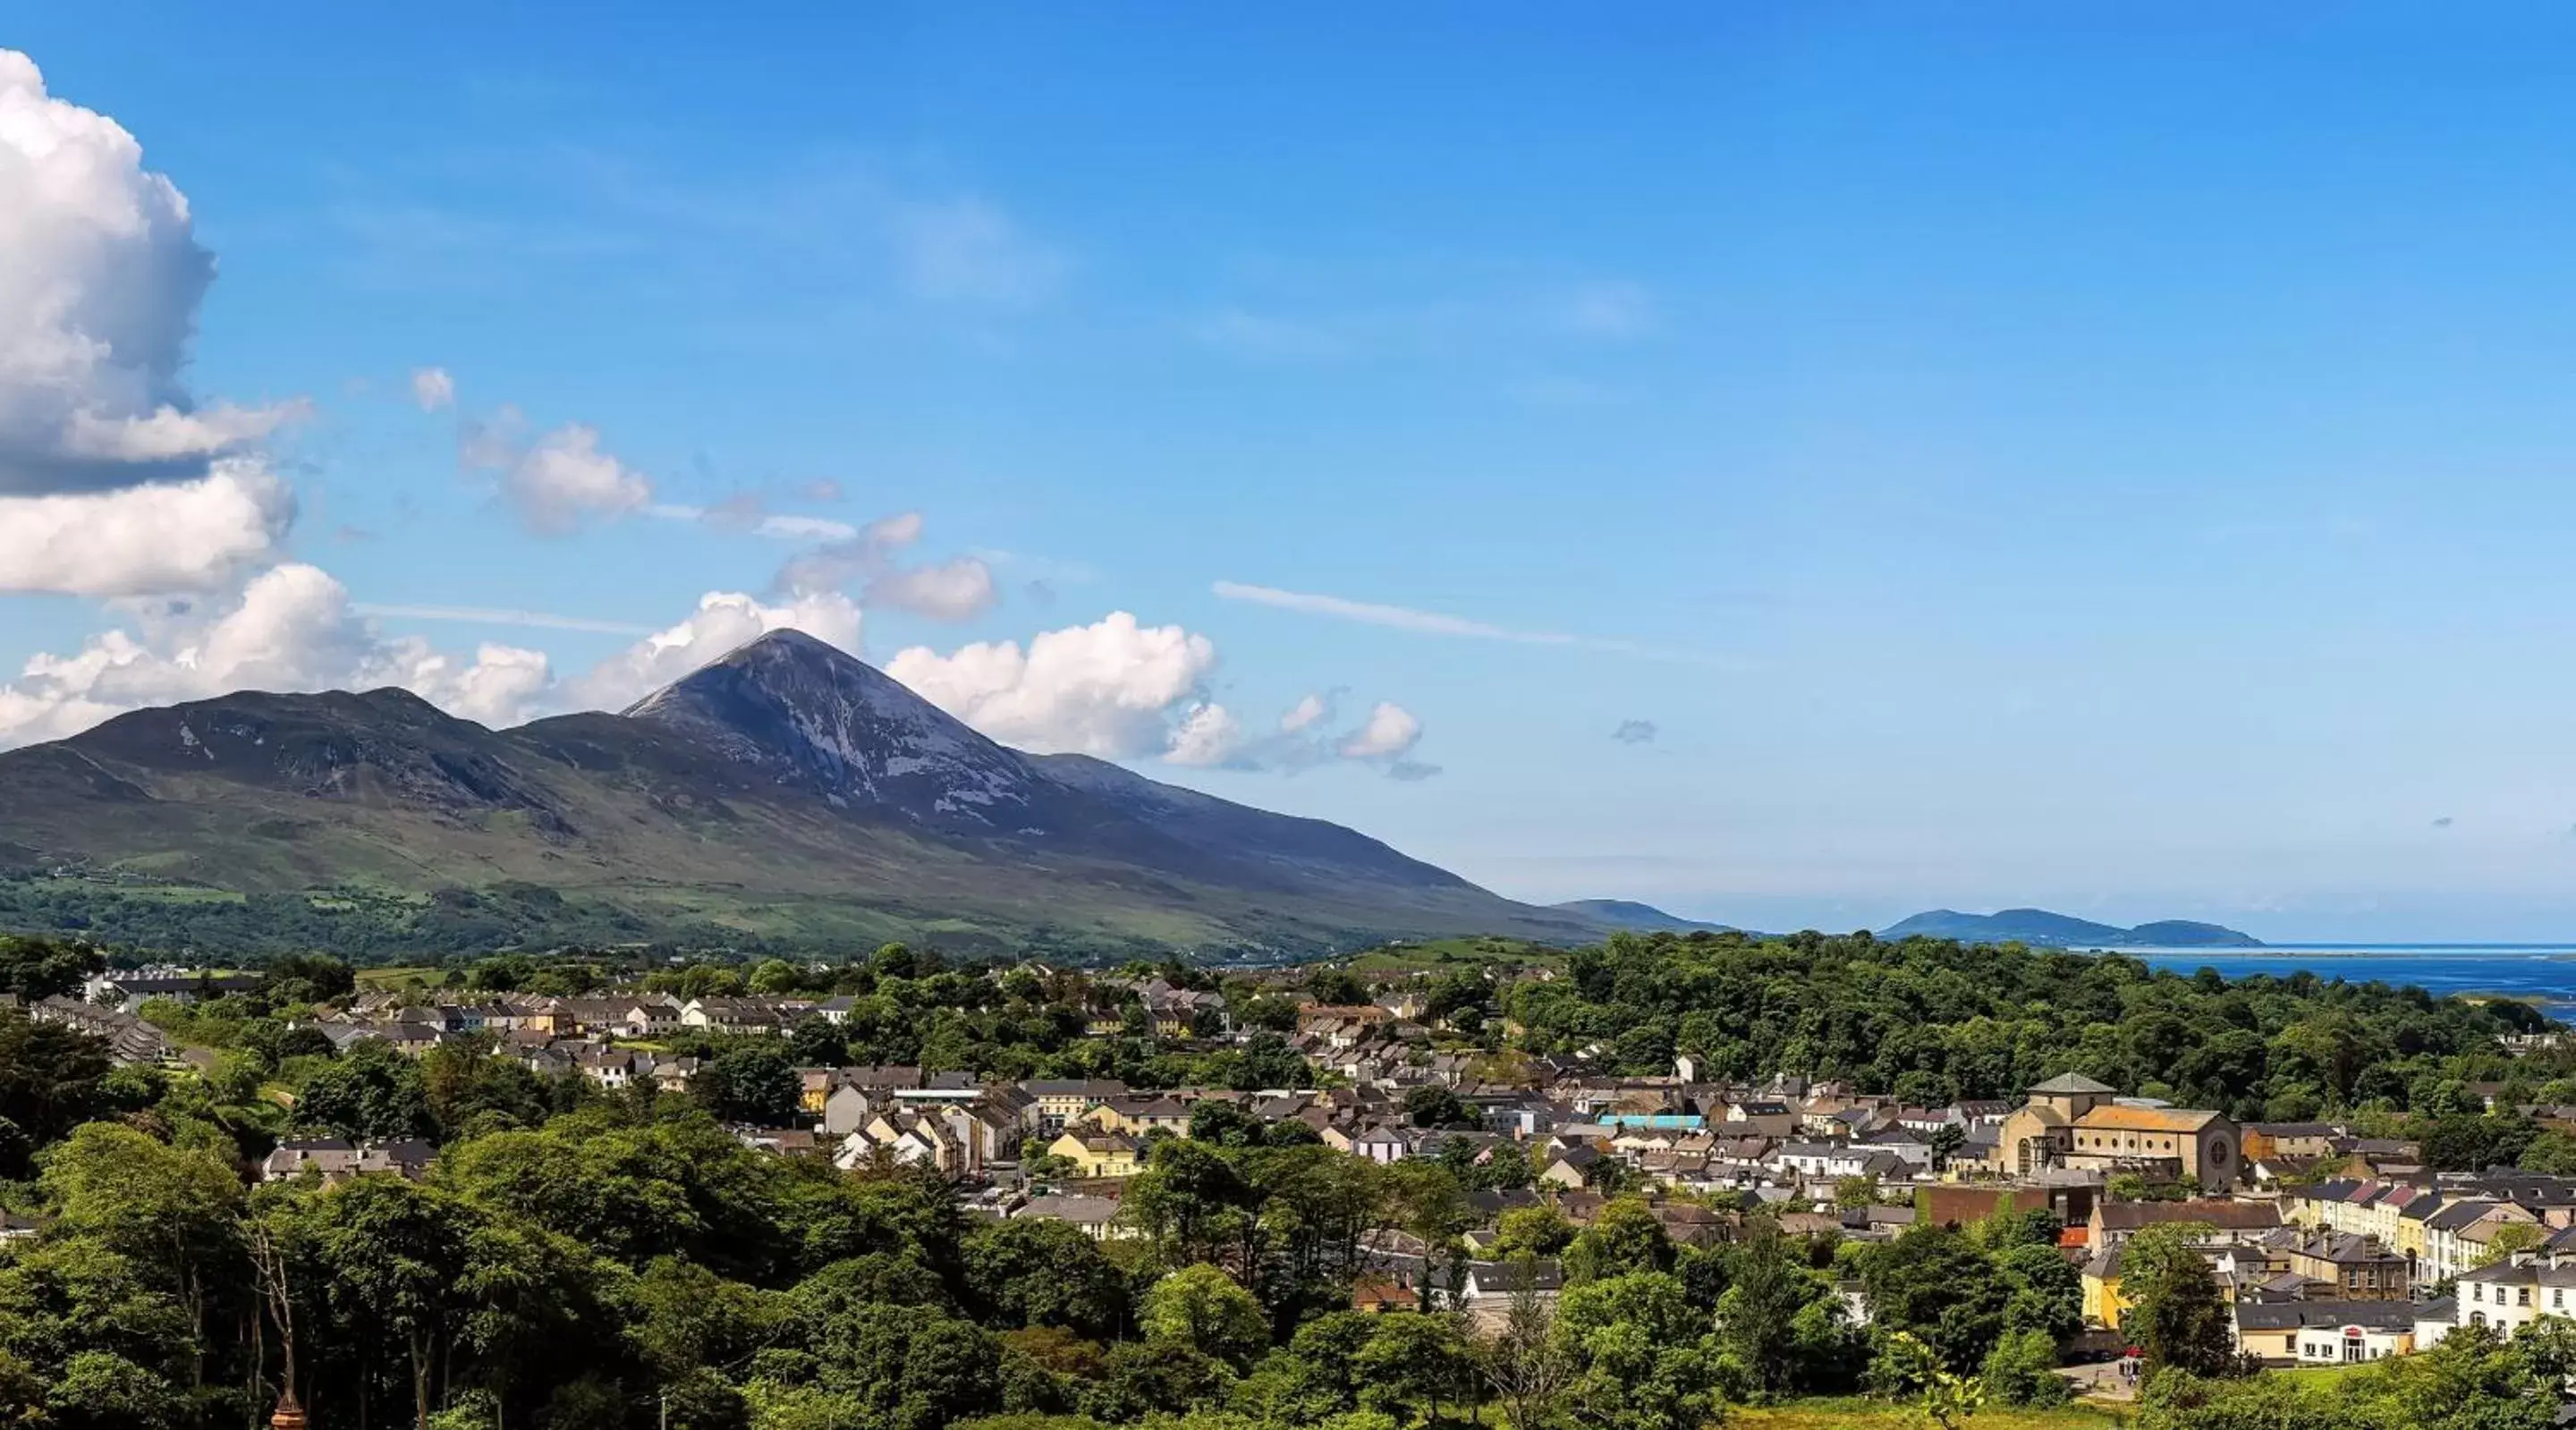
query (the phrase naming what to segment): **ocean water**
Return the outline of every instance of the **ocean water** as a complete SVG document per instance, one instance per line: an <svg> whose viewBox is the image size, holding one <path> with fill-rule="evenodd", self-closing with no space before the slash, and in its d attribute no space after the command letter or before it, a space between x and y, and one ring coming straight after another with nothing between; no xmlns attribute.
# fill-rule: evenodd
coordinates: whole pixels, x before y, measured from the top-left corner
<svg viewBox="0 0 2576 1430"><path fill-rule="evenodd" d="M2434 994L2487 993L2539 1000L2550 1017L2576 1021L2576 943L2451 945L2277 944L2258 949L2121 949L2155 967L2189 974L2208 966L2231 978L2259 974L2283 976L2305 969L2320 977L2419 986Z"/></svg>

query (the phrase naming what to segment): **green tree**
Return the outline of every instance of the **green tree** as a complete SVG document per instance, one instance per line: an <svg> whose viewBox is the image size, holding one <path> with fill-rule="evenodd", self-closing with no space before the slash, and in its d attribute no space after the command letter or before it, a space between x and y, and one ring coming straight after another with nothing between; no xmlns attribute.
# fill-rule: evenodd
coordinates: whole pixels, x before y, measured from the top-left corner
<svg viewBox="0 0 2576 1430"><path fill-rule="evenodd" d="M2209 1263L2195 1244L2207 1229L2188 1224L2166 1222L2137 1232L2121 1248L2121 1295L2131 1306L2122 1316L2122 1331L2142 1349L2145 1374L2152 1376L2168 1367L2203 1376L2225 1375L2236 1369L2236 1354L2230 1314Z"/></svg>
<svg viewBox="0 0 2576 1430"><path fill-rule="evenodd" d="M1139 1315L1140 1328L1148 1342L1192 1350L1240 1370L1246 1368L1270 1345L1269 1320L1259 1300L1220 1268L1200 1262L1161 1278L1146 1292Z"/></svg>
<svg viewBox="0 0 2576 1430"><path fill-rule="evenodd" d="M1608 1201L1566 1248L1565 1269L1569 1281L1582 1282L1618 1277L1635 1272L1669 1272L1675 1264L1676 1252L1667 1232L1642 1198L1622 1197Z"/></svg>

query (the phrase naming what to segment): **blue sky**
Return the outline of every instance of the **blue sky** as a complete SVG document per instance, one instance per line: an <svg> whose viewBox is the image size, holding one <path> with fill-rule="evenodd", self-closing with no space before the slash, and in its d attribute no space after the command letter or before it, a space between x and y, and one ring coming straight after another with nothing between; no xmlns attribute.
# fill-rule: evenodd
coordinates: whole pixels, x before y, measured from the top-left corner
<svg viewBox="0 0 2576 1430"><path fill-rule="evenodd" d="M268 546L175 594L29 576L0 601L0 674L124 629L169 657L132 690L188 693L180 652L269 564L326 571L347 607L282 680L471 660L481 642L544 655L547 684L508 687L529 714L616 687L628 649L719 591L785 611L782 564L816 544L746 531L756 514L857 526L917 513L918 538L858 545L844 599L871 660L910 649L1005 739L1105 742L1157 777L1355 825L1522 898L1620 895L1761 927L1879 925L1922 907L2035 903L2113 920L2205 916L2281 939L2576 935L2576 768L2570 767L2576 195L2563 11L2394 7L1665 7L1581 24L1463 4L1188 15L1165 7L882 7L754 18L711 6L410 11L39 6L1 32L58 100L114 119L179 191L219 275L202 297L184 402L283 414L246 444L296 502ZM1201 643L1061 653L1144 703L1104 716L950 663L959 647L1086 628L1117 611ZM633 482L547 520L512 475L574 425ZM1239 727L1214 764L1173 765L1163 735L1214 703ZM976 572L974 599L900 598L901 577ZM374 613L432 608L530 612L602 628ZM424 411L412 374L446 373L454 400ZM1279 721L1311 694L1332 713L1285 735Z"/></svg>

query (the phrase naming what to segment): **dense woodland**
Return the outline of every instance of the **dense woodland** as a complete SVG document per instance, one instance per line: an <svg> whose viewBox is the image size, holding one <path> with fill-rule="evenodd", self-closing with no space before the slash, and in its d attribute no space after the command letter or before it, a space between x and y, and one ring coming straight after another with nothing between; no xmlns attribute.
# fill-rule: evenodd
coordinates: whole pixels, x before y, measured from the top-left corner
<svg viewBox="0 0 2576 1430"><path fill-rule="evenodd" d="M968 1219L947 1185L916 1171L860 1170L750 1149L722 1124L788 1120L798 1064L905 1060L1005 1077L1113 1075L1138 1085L1281 1086L1306 1072L1276 1031L1293 1024L1295 986L1228 982L1243 1044L1086 1036L1083 979L938 960L897 946L820 971L789 963L661 965L649 979L683 993L830 986L859 999L848 1025L804 1024L790 1038L696 1038L708 1066L686 1095L543 1080L468 1043L407 1059L367 1043L337 1055L296 1017L351 990L352 970L327 957L276 959L253 994L144 1010L186 1044L215 1051L205 1072L115 1066L91 1039L0 1011L0 1208L48 1225L0 1251L0 1423L42 1428L254 1425L291 1381L320 1427L689 1427L693 1430L917 1430L985 1420L998 1430L1165 1424L1199 1430L1488 1424L1674 1430L1720 1421L1729 1405L1820 1393L1880 1394L1943 1412L2063 1397L2051 1367L2078 1321L2079 1289L2045 1216L2003 1214L1878 1244L1792 1237L1730 1202L1719 1243L1677 1246L1639 1198L1619 1197L1580 1227L1546 1206L1505 1213L1496 1256L1564 1267L1563 1300L1516 1299L1498 1335L1433 1310L1349 1311L1370 1243L1394 1233L1427 1250L1422 1284L1455 1284L1474 1191L1527 1182L1515 1159L1373 1165L1209 1104L1189 1140L1161 1138L1124 1201L1129 1238L1097 1243L1064 1223ZM1485 1049L1497 1074L1584 1051L1608 1069L1663 1073L1682 1051L1719 1077L1801 1071L1926 1100L2001 1095L2066 1069L2243 1114L2355 1113L2422 1136L2467 1166L2500 1151L2535 1162L2572 1151L2517 1117L2472 1114L2471 1081L2576 1102L2568 1065L2503 1057L2494 1035L2540 1025L2531 1009L2333 982L2162 976L2129 959L1850 938L1651 937L1575 952L1552 978L1459 955L1420 969L1456 1045ZM2244 1372L2209 1335L2214 1294L2182 1256L2160 1281L2150 1249L2134 1286L2154 1370L2142 1426L2542 1426L2565 1355L2551 1336L2500 1348L2473 1335L2321 1390ZM246 1169L281 1135L428 1138L441 1152L428 1179L250 1185ZM610 957L505 957L437 971L440 984L571 992L626 976ZM0 989L31 999L77 986L95 950L0 940ZM1329 967L1302 976L1318 997L1350 998L1365 980ZM1858 1282L1876 1313L1865 1330L1846 1318L1836 1283Z"/></svg>

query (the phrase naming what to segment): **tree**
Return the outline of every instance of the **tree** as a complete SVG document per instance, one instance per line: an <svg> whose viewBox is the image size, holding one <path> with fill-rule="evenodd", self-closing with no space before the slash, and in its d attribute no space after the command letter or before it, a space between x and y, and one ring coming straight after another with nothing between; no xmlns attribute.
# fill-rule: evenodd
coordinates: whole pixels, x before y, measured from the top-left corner
<svg viewBox="0 0 2576 1430"><path fill-rule="evenodd" d="M986 1323L1005 1327L1056 1326L1100 1342L1115 1338L1128 1319L1126 1278L1102 1251L1099 1243L1069 1224L1059 1221L1016 1218L987 1223L968 1234L962 1247L962 1263L967 1299Z"/></svg>
<svg viewBox="0 0 2576 1430"><path fill-rule="evenodd" d="M1859 1260L1873 1325L1908 1332L1938 1355L1946 1368L1959 1375L1975 1375L2002 1332L2010 1291L1994 1266L1969 1238L1945 1227L1925 1225L1911 1228L1889 1243L1866 1250Z"/></svg>
<svg viewBox="0 0 2576 1430"><path fill-rule="evenodd" d="M80 987L88 976L105 968L105 959L93 948L37 938L0 935L0 992L13 993L23 1003L32 1004L48 997L70 994Z"/></svg>
<svg viewBox="0 0 2576 1430"><path fill-rule="evenodd" d="M1497 1231L1489 1250L1495 1260L1506 1260L1519 1255L1554 1256L1565 1250L1575 1238L1578 1230L1555 1207L1542 1205L1516 1208L1504 1212L1498 1220Z"/></svg>
<svg viewBox="0 0 2576 1430"><path fill-rule="evenodd" d="M2057 1351L2056 1341L2044 1330L2022 1330L2005 1333L1984 1363L1978 1377L1988 1396L2010 1406L2059 1406L2073 1397L2071 1382L2056 1373Z"/></svg>
<svg viewBox="0 0 2576 1430"><path fill-rule="evenodd" d="M353 1043L344 1054L312 1072L296 1092L295 1120L306 1128L355 1140L382 1140L430 1136L435 1130L420 1066L377 1039Z"/></svg>
<svg viewBox="0 0 2576 1430"><path fill-rule="evenodd" d="M75 1126L106 1111L105 1085L112 1066L105 1043L60 1024L39 1023L19 1012L0 1008L0 1181L23 1178L33 1154L70 1133Z"/></svg>
<svg viewBox="0 0 2576 1430"><path fill-rule="evenodd" d="M408 1357L416 1427L427 1430L433 1401L433 1377L466 1309L458 1290L468 1271L467 1214L443 1194L397 1178L360 1178L315 1196L307 1206L303 1241L310 1248L337 1321L400 1350Z"/></svg>
<svg viewBox="0 0 2576 1430"><path fill-rule="evenodd" d="M2195 1243L2207 1229L2183 1223L2164 1223L2140 1230L2121 1247L2122 1295L2131 1305L2122 1318L2122 1330L2142 1349L2145 1373L2150 1376L2172 1367L2205 1377L2232 1373L2237 1360L2229 1310L2208 1262Z"/></svg>
<svg viewBox="0 0 2576 1430"><path fill-rule="evenodd" d="M2507 1260L2515 1253L2534 1250L2546 1243L2551 1233L2543 1226L2527 1222L2509 1222L2495 1228L2489 1235L2485 1246L2474 1258L2472 1267L2481 1268Z"/></svg>
<svg viewBox="0 0 2576 1430"><path fill-rule="evenodd" d="M1270 1345L1269 1320L1258 1299L1221 1269L1201 1262L1176 1271L1156 1282L1146 1293L1138 1321L1148 1342L1192 1350L1242 1370Z"/></svg>
<svg viewBox="0 0 2576 1430"><path fill-rule="evenodd" d="M1400 1423L1410 1423L1417 1416L1436 1424L1442 1403L1463 1399L1470 1391L1475 1344L1456 1315L1419 1312L1395 1312L1375 1317L1375 1330L1352 1363L1361 1380L1360 1399L1363 1406L1395 1416Z"/></svg>
<svg viewBox="0 0 2576 1430"><path fill-rule="evenodd" d="M1539 1291L1534 1258L1524 1255L1516 1259L1510 1272L1512 1288L1503 1327L1484 1347L1480 1369L1499 1400L1508 1430L1542 1430L1556 1415L1576 1372L1554 1333L1554 1313Z"/></svg>
<svg viewBox="0 0 2576 1430"><path fill-rule="evenodd" d="M1408 1121L1417 1128L1450 1128L1474 1130L1483 1126L1482 1118L1464 1104L1450 1088L1437 1084L1421 1084L1407 1091L1405 1102Z"/></svg>
<svg viewBox="0 0 2576 1430"><path fill-rule="evenodd" d="M769 1128L788 1127L804 1119L799 1109L800 1088L791 1052L772 1038L746 1040L711 1059L691 1081L690 1090L718 1120Z"/></svg>
<svg viewBox="0 0 2576 1430"><path fill-rule="evenodd" d="M1911 1400L1930 1421L1947 1430L1973 1417L1982 1406L1986 1390L1973 1376L1963 1376L1949 1369L1939 1352L1908 1332L1896 1331L1886 1335L1882 1354L1872 1373L1885 1395L1894 1400Z"/></svg>
<svg viewBox="0 0 2576 1430"><path fill-rule="evenodd" d="M1676 1253L1667 1231L1641 1198L1621 1197L1606 1203L1588 1226L1575 1236L1566 1249L1566 1271L1569 1281L1584 1282L1622 1276L1635 1272L1668 1272L1674 1265Z"/></svg>
<svg viewBox="0 0 2576 1430"><path fill-rule="evenodd" d="M1716 1301L1718 1340L1759 1393L1771 1394L1789 1389L1798 1372L1799 1316L1820 1293L1811 1274L1793 1254L1773 1221L1754 1219L1750 1235L1732 1258L1730 1283Z"/></svg>

